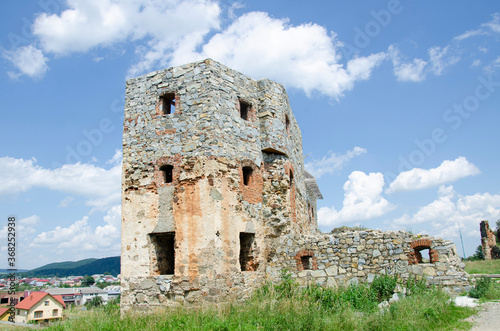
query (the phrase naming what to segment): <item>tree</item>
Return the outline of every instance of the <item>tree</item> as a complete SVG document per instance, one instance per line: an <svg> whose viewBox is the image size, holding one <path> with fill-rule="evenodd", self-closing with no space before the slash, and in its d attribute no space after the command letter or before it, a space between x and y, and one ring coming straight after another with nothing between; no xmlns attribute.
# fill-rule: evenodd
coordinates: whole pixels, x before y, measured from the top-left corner
<svg viewBox="0 0 500 331"><path fill-rule="evenodd" d="M82 284L84 286L89 286L94 284L95 282L94 278L90 276L87 275L83 277Z"/></svg>
<svg viewBox="0 0 500 331"><path fill-rule="evenodd" d="M86 302L85 306L88 308L97 307L101 305L102 305L102 298L99 296L95 296L90 300Z"/></svg>
<svg viewBox="0 0 500 331"><path fill-rule="evenodd" d="M482 247L480 244L476 249L475 253L471 258L471 260L483 260L484 258Z"/></svg>
<svg viewBox="0 0 500 331"><path fill-rule="evenodd" d="M107 271L103 273L105 274L103 275L113 275L109 272Z"/></svg>
<svg viewBox="0 0 500 331"><path fill-rule="evenodd" d="M103 289L109 285L105 282L100 282L102 283L98 283L96 286L101 289Z"/></svg>

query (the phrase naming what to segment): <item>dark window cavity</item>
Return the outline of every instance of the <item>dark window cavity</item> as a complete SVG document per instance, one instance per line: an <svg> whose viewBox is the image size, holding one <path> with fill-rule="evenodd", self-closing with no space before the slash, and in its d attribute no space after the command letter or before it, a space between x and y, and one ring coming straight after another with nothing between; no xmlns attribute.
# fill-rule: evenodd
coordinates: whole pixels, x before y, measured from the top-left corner
<svg viewBox="0 0 500 331"><path fill-rule="evenodd" d="M175 113L175 94L173 93L169 93L162 95L160 98L162 109L162 114L165 115L171 114Z"/></svg>
<svg viewBox="0 0 500 331"><path fill-rule="evenodd" d="M311 260L312 257L310 256L303 256L301 257L301 261L303 269L304 270L310 270L312 265Z"/></svg>
<svg viewBox="0 0 500 331"><path fill-rule="evenodd" d="M160 171L162 172L163 176L164 183L171 183L173 180L173 166L171 165L164 165L160 167Z"/></svg>
<svg viewBox="0 0 500 331"><path fill-rule="evenodd" d="M251 108L251 104L240 99L239 101L240 111L240 117L245 120L248 120L248 116Z"/></svg>
<svg viewBox="0 0 500 331"><path fill-rule="evenodd" d="M175 266L175 232L166 232L164 233L154 233L150 235L156 251L156 257L159 275L163 275L174 274Z"/></svg>
<svg viewBox="0 0 500 331"><path fill-rule="evenodd" d="M244 233L243 231L240 235L240 255L239 259L241 268L241 271L254 271L256 267L254 264L254 260L252 247L254 240L254 233Z"/></svg>
<svg viewBox="0 0 500 331"><path fill-rule="evenodd" d="M250 167L244 167L242 168L243 174L243 181L245 186L248 186L251 181L251 177L253 172L253 169Z"/></svg>

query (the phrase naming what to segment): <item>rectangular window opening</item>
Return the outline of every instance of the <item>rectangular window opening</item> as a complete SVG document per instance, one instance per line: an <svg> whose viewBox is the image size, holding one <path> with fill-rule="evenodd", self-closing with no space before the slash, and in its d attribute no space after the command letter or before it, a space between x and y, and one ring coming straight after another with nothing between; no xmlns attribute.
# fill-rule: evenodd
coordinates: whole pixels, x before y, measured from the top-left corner
<svg viewBox="0 0 500 331"><path fill-rule="evenodd" d="M160 167L160 170L163 174L164 183L172 183L173 179L173 166L171 165L164 165Z"/></svg>
<svg viewBox="0 0 500 331"><path fill-rule="evenodd" d="M43 316L43 311L35 311L34 313L34 317L37 318L42 318Z"/></svg>
<svg viewBox="0 0 500 331"><path fill-rule="evenodd" d="M290 170L289 179L290 177L290 188L293 184L293 178L294 180L293 172L294 171Z"/></svg>
<svg viewBox="0 0 500 331"><path fill-rule="evenodd" d="M289 126L290 128L290 123L288 115L285 114L285 127L288 134L290 134L289 129L290 131Z"/></svg>
<svg viewBox="0 0 500 331"><path fill-rule="evenodd" d="M175 232L166 232L164 233L156 233L150 234L156 251L156 257L159 275L165 275L174 274L175 268Z"/></svg>
<svg viewBox="0 0 500 331"><path fill-rule="evenodd" d="M254 239L255 235L252 233L248 233L240 232L240 255L239 260L241 268L241 271L254 271L257 267L254 259L252 245L253 247Z"/></svg>
<svg viewBox="0 0 500 331"><path fill-rule="evenodd" d="M162 108L162 113L163 115L174 114L175 112L175 94L173 93L167 93L169 94L165 94L160 97Z"/></svg>
<svg viewBox="0 0 500 331"><path fill-rule="evenodd" d="M301 257L301 261L303 269L304 270L310 270L311 268L311 256L303 256Z"/></svg>
<svg viewBox="0 0 500 331"><path fill-rule="evenodd" d="M249 185L251 181L251 177L253 172L253 169L250 167L243 167L242 169L243 173L243 177L244 185L247 186Z"/></svg>
<svg viewBox="0 0 500 331"><path fill-rule="evenodd" d="M58 311L59 310L55 309L52 311L52 315L53 317L57 317L58 315Z"/></svg>
<svg viewBox="0 0 500 331"><path fill-rule="evenodd" d="M239 101L240 109L240 115L242 119L247 120L248 120L248 118L249 112L251 108L251 104L240 99Z"/></svg>

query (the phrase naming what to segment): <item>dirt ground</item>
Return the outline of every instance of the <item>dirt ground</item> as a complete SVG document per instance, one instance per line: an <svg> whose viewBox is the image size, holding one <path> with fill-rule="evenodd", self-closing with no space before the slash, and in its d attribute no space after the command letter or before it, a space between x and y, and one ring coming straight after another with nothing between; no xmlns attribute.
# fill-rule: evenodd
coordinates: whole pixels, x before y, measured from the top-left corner
<svg viewBox="0 0 500 331"><path fill-rule="evenodd" d="M470 331L496 331L500 330L500 302L488 302L478 306L479 312L478 314L470 317L465 320L473 323L473 327Z"/></svg>

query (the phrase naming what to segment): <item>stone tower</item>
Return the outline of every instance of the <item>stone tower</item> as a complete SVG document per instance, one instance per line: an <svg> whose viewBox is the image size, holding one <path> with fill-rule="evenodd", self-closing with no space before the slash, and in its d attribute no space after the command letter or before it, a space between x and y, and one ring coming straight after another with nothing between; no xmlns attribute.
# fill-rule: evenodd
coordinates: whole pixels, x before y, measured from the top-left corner
<svg viewBox="0 0 500 331"><path fill-rule="evenodd" d="M265 279L266 269L278 238L289 235L313 235L317 234L316 199L322 198L314 177L304 170L301 133L290 107L285 89L279 84L266 79L256 81L208 58L203 61L153 72L127 81L123 141L122 214L122 309L126 310L132 307L148 309L177 302L217 301L232 296L243 296Z"/></svg>

